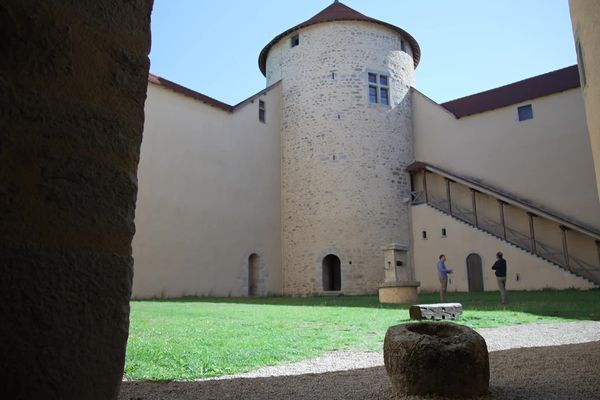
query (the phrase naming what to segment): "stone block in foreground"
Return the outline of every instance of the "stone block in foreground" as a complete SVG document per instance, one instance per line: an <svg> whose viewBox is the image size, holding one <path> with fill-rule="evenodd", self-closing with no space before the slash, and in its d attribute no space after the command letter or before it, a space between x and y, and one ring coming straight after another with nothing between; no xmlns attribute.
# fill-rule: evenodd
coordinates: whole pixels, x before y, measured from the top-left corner
<svg viewBox="0 0 600 400"><path fill-rule="evenodd" d="M487 346L483 337L472 329L462 325L444 322L421 322L393 326L388 329L384 343L384 360L387 373L396 392L403 395L424 395L433 394L450 397L473 397L487 394L489 389L489 362Z"/></svg>

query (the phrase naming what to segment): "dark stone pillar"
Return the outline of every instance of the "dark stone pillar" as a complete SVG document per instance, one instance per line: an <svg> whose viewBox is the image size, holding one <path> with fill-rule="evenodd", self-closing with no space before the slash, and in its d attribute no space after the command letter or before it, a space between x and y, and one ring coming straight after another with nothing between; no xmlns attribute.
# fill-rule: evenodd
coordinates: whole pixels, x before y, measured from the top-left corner
<svg viewBox="0 0 600 400"><path fill-rule="evenodd" d="M131 242L134 232L134 215L137 187L136 173L144 119L144 107L149 61L151 0L3 0L0 5L0 341L2 393L12 399L116 399L122 375L127 337L132 271Z"/></svg>

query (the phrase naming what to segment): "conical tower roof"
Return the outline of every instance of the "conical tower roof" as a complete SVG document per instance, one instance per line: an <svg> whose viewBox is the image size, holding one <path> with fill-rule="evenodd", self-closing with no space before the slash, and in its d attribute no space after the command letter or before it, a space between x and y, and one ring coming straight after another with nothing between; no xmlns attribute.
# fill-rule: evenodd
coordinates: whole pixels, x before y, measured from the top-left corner
<svg viewBox="0 0 600 400"><path fill-rule="evenodd" d="M416 40L408 33L402 29L391 24L368 17L338 1L333 1L335 2L308 20L285 31L277 36L263 48L259 56L259 67L262 73L266 76L266 62L269 51L278 41L292 33L302 28L319 23L337 21L364 21L379 24L399 33L408 41L412 49L415 69L420 61L420 48Z"/></svg>

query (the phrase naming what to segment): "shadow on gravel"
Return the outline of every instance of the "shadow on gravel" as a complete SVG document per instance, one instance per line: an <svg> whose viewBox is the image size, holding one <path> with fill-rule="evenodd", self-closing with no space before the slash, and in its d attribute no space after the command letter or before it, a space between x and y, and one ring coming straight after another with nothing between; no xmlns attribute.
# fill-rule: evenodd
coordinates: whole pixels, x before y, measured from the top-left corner
<svg viewBox="0 0 600 400"><path fill-rule="evenodd" d="M243 378L212 380L192 382L123 382L119 400L231 399L260 400L271 399L317 399L338 400L405 399L422 399L422 397L397 397L393 395L390 384L383 367L347 371L266 378ZM537 348L508 350L490 353L491 393L482 399L600 399L600 380L597 369L600 364L600 342L593 343Z"/></svg>
<svg viewBox="0 0 600 400"><path fill-rule="evenodd" d="M578 320L600 320L600 288L587 291L569 290L559 291L549 290L530 292L532 291L509 291L510 304L505 308L509 311L525 312L536 315ZM408 310L408 305L380 305L377 296L341 296L281 297L219 298L206 298L190 297L163 300L157 299L144 301L196 303L222 303L254 305L330 307L349 307L403 309ZM499 296L498 292L467 293L449 292L447 301L461 303L466 311L498 311L504 309L499 303ZM419 298L419 303L436 303L440 300L438 293L420 293Z"/></svg>

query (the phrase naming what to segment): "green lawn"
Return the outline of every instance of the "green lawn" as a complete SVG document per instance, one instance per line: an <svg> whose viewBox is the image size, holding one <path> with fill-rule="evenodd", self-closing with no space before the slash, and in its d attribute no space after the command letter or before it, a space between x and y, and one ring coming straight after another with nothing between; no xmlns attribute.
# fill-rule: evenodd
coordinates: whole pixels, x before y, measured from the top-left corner
<svg viewBox="0 0 600 400"><path fill-rule="evenodd" d="M283 297L264 298L190 299L155 301L132 301L131 306L131 322L125 370L126 378L132 380L190 380L236 373L288 361L295 361L312 357L337 349L380 350L386 330L389 326L408 321L407 306L380 306L376 296L341 296L336 297L287 298ZM449 293L448 302L462 302L465 312L457 322L476 328L526 323L577 320L600 320L600 290L583 292L571 291L509 292L509 299L511 303L505 310L499 306L499 293L479 293L475 294ZM437 294L420 294L420 303L437 303Z"/></svg>

